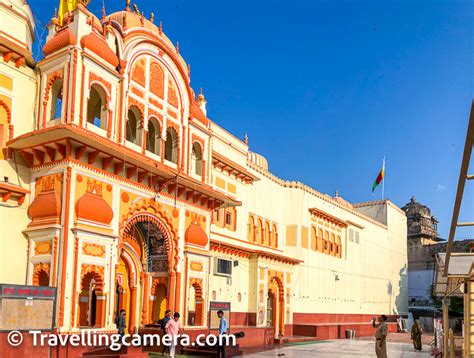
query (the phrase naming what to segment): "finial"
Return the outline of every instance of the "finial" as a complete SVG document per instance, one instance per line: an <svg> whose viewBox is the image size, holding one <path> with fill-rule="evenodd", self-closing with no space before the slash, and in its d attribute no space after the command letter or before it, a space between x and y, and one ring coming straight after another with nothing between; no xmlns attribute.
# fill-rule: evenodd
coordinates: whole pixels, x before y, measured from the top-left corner
<svg viewBox="0 0 474 358"><path fill-rule="evenodd" d="M179 42L176 42L176 47L175 45L176 49L176 52L179 53Z"/></svg>
<svg viewBox="0 0 474 358"><path fill-rule="evenodd" d="M162 23L160 20L159 29L159 34L161 35L163 31L163 28Z"/></svg>
<svg viewBox="0 0 474 358"><path fill-rule="evenodd" d="M140 12L138 7L134 2L133 7L134 9L137 14L140 15Z"/></svg>
<svg viewBox="0 0 474 358"><path fill-rule="evenodd" d="M188 72L188 76L192 75L191 74L191 64L187 64Z"/></svg>
<svg viewBox="0 0 474 358"><path fill-rule="evenodd" d="M335 193L335 197L338 197L339 195L338 190L336 190Z"/></svg>
<svg viewBox="0 0 474 358"><path fill-rule="evenodd" d="M126 5L125 9L126 11L130 11L131 10L130 5L130 0L126 0Z"/></svg>
<svg viewBox="0 0 474 358"><path fill-rule="evenodd" d="M104 5L102 8L102 22L106 21L105 20L106 14L106 10Z"/></svg>
<svg viewBox="0 0 474 358"><path fill-rule="evenodd" d="M141 13L141 14L138 12L140 15L140 21L142 26L144 26L145 21L144 12Z"/></svg>
<svg viewBox="0 0 474 358"><path fill-rule="evenodd" d="M200 91L199 95L203 95L203 91L202 87L200 87Z"/></svg>
<svg viewBox="0 0 474 358"><path fill-rule="evenodd" d="M244 143L248 145L248 136L247 131L244 136Z"/></svg>
<svg viewBox="0 0 474 358"><path fill-rule="evenodd" d="M154 22L154 16L155 16L153 12L150 14L150 20L153 24Z"/></svg>
<svg viewBox="0 0 474 358"><path fill-rule="evenodd" d="M55 18L55 20L58 16L58 9L56 8L55 7L54 12L53 18Z"/></svg>
<svg viewBox="0 0 474 358"><path fill-rule="evenodd" d="M416 200L415 196L412 196L411 201L412 203L416 202Z"/></svg>

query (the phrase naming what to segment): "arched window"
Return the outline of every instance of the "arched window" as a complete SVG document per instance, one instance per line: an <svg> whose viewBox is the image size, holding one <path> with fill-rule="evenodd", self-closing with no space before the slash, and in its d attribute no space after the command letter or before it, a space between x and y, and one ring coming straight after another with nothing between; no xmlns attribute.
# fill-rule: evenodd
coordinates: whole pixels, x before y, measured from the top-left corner
<svg viewBox="0 0 474 358"><path fill-rule="evenodd" d="M141 134L142 120L140 112L136 107L131 107L128 111L126 126L126 140L140 146L141 140Z"/></svg>
<svg viewBox="0 0 474 358"><path fill-rule="evenodd" d="M318 251L321 253L324 251L324 244L323 231L322 229L318 229L317 244Z"/></svg>
<svg viewBox="0 0 474 358"><path fill-rule="evenodd" d="M195 142L192 147L192 155L191 159L192 173L193 173L199 176L202 176L203 163L202 160L202 150L200 144L197 142Z"/></svg>
<svg viewBox="0 0 474 358"><path fill-rule="evenodd" d="M266 246L270 246L270 226L269 222L265 222L265 239L264 243Z"/></svg>
<svg viewBox="0 0 474 358"><path fill-rule="evenodd" d="M336 252L335 235L333 234L331 234L330 250L330 254L333 256L335 256Z"/></svg>
<svg viewBox="0 0 474 358"><path fill-rule="evenodd" d="M263 244L264 242L264 234L265 236L264 230L263 223L261 219L258 219L258 234L257 232L258 237L257 240L259 244Z"/></svg>
<svg viewBox="0 0 474 358"><path fill-rule="evenodd" d="M62 79L56 79L53 83L51 89L51 109L50 120L53 120L61 118L62 114L63 100L63 83Z"/></svg>
<svg viewBox="0 0 474 358"><path fill-rule="evenodd" d="M176 132L174 128L170 127L167 130L166 136L165 149L165 159L170 162L177 164L178 160L178 137Z"/></svg>
<svg viewBox="0 0 474 358"><path fill-rule="evenodd" d="M157 155L160 155L161 151L161 132L160 125L157 119L155 118L150 118L148 123L147 144L146 142L147 150Z"/></svg>
<svg viewBox="0 0 474 358"><path fill-rule="evenodd" d="M254 242L255 240L255 220L253 216L251 215L249 216L248 233L248 239L250 242Z"/></svg>
<svg viewBox="0 0 474 358"><path fill-rule="evenodd" d="M98 85L92 85L90 90L90 94L88 102L87 111L87 121L92 124L102 129L107 130L107 97L105 91Z"/></svg>
<svg viewBox="0 0 474 358"><path fill-rule="evenodd" d="M325 231L324 240L324 252L325 254L329 254L330 253L329 236L329 232L327 231Z"/></svg>
<svg viewBox="0 0 474 358"><path fill-rule="evenodd" d="M343 257L342 256L342 244L340 235L338 235L336 239L336 256L339 258Z"/></svg>
<svg viewBox="0 0 474 358"><path fill-rule="evenodd" d="M278 246L278 234L276 225L274 224L272 227L272 237L273 237L271 246L275 248L279 247Z"/></svg>
<svg viewBox="0 0 474 358"><path fill-rule="evenodd" d="M313 251L317 251L317 234L316 227L313 226L311 232L311 248Z"/></svg>

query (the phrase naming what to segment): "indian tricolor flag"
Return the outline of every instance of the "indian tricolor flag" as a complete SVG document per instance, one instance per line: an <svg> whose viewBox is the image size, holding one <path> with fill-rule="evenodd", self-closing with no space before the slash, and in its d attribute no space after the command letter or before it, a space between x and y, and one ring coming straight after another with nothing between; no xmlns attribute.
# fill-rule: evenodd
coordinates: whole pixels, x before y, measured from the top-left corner
<svg viewBox="0 0 474 358"><path fill-rule="evenodd" d="M385 156L383 159L383 163L382 168L374 182L372 188L372 189L373 194L375 190L378 186L384 179L385 171Z"/></svg>

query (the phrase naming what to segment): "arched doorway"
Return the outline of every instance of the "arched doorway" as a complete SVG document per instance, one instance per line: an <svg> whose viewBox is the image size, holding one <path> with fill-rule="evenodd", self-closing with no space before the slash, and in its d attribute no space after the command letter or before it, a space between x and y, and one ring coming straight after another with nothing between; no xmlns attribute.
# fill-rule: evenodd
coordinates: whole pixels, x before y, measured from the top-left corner
<svg viewBox="0 0 474 358"><path fill-rule="evenodd" d="M152 301L150 305L151 321L155 323L162 319L167 308L168 298L167 300L168 295L166 286L162 283L156 283L152 288Z"/></svg>
<svg viewBox="0 0 474 358"><path fill-rule="evenodd" d="M187 307L188 311L187 318L187 324L190 326L202 326L204 323L204 302L202 290L202 279L194 278L190 280Z"/></svg>
<svg viewBox="0 0 474 358"><path fill-rule="evenodd" d="M275 336L276 338L280 337L284 335L284 292L282 280L279 277L275 276L269 279L267 301L267 320L266 322L268 327L273 327L275 331Z"/></svg>
<svg viewBox="0 0 474 358"><path fill-rule="evenodd" d="M103 279L99 273L92 270L84 274L81 281L81 291L79 297L79 327L104 327L105 307L105 298L103 294Z"/></svg>
<svg viewBox="0 0 474 358"><path fill-rule="evenodd" d="M165 226L154 216L147 213L138 213L129 219L122 233L121 244L121 258L116 272L117 288L117 296L115 306L115 315L124 308L128 319L128 328L131 333L141 324L156 322L163 316L169 302L169 271L170 267L168 257L171 251L169 236ZM156 284L158 278L161 285Z"/></svg>

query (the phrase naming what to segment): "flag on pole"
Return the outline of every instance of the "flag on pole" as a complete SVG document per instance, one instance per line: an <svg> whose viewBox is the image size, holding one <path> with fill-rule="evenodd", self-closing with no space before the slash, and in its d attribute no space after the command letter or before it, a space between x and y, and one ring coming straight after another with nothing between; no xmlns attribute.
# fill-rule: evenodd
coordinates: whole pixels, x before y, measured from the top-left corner
<svg viewBox="0 0 474 358"><path fill-rule="evenodd" d="M384 179L385 171L385 158L384 156L382 168L375 180L372 187L372 192L373 194L375 190L378 186Z"/></svg>
<svg viewBox="0 0 474 358"><path fill-rule="evenodd" d="M71 12L77 8L78 3L82 1L78 0L60 0L58 15L58 19L60 24L62 25L63 24L63 20L68 13ZM88 4L90 0L83 0L82 2L85 6L86 5Z"/></svg>

